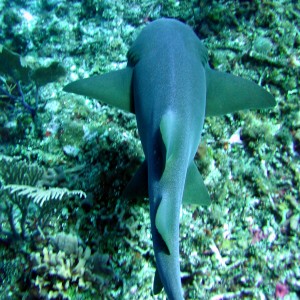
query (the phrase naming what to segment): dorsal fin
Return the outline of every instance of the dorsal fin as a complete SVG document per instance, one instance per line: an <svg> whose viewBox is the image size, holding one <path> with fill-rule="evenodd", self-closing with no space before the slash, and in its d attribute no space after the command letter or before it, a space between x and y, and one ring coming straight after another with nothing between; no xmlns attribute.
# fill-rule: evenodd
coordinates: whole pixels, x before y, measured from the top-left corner
<svg viewBox="0 0 300 300"><path fill-rule="evenodd" d="M126 111L134 113L134 103L133 103L131 83L132 79L132 68L127 67L127 68L121 70L115 71L101 75L91 77L73 82L64 87L64 91L73 93L94 98L103 102L111 105Z"/></svg>
<svg viewBox="0 0 300 300"><path fill-rule="evenodd" d="M170 111L163 115L160 124L160 130L163 142L165 146L166 151L166 155L165 159L166 163L170 158L170 157L175 150L174 136L174 132L172 131L177 131L180 129L176 124L176 120L174 114Z"/></svg>
<svg viewBox="0 0 300 300"><path fill-rule="evenodd" d="M213 70L207 66L206 69L207 89L206 112L206 116L215 116L235 112L239 110L250 109L261 109L271 107L276 104L274 97L260 86L253 82L230 74Z"/></svg>
<svg viewBox="0 0 300 300"><path fill-rule="evenodd" d="M167 193L163 194L156 212L155 221L155 225L163 240L167 248L165 249L166 254L171 254L174 247L172 247L173 241L172 228L173 230L176 226L177 219L175 215L179 214L180 205L181 205L181 200L173 194L174 189L172 189L172 178L174 174L172 174L172 167L176 158L176 154L174 155L178 146L176 142L174 133L181 129L176 123L178 123L174 115L170 110L162 116L160 124L160 131L164 146L166 151L165 156L165 164L162 176L160 180L163 181L163 184L168 185ZM180 202L176 203L175 201L180 201Z"/></svg>

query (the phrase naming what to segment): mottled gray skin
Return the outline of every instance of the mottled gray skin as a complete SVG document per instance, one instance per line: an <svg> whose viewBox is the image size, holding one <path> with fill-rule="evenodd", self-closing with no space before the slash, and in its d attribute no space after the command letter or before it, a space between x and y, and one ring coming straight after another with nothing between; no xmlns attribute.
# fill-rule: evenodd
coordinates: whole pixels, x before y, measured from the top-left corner
<svg viewBox="0 0 300 300"><path fill-rule="evenodd" d="M179 260L179 217L187 169L189 165L193 160L199 144L205 115L206 85L205 72L203 64L206 60L206 53L200 41L189 27L177 21L163 19L152 23L146 27L135 42L129 53L129 65L134 63L133 80L133 96L138 128L148 166L148 187L150 203L151 228L157 267L162 282L169 299L183 299L181 286ZM156 226L156 213L162 199L165 198L173 204L169 211L173 220L168 229L170 238L169 243L170 247L166 250L166 244ZM164 114L171 121L168 139L170 145L164 145L160 131L160 125ZM166 153L172 149L172 163L166 164ZM135 52L134 62L130 61L131 52ZM182 75L183 74L190 80L183 80Z"/></svg>
<svg viewBox="0 0 300 300"><path fill-rule="evenodd" d="M179 300L183 298L180 275L179 254L179 216L182 202L200 205L210 205L209 195L193 159L200 141L205 115L221 115L242 109L267 108L276 105L273 96L251 81L210 69L207 62L207 50L189 27L175 20L161 19L148 24L142 31L128 52L128 65L125 69L76 81L67 85L63 90L95 98L135 114L145 156L145 161L137 172L128 186L126 196L149 196L150 208L151 228L157 267L154 283L154 293L156 294L164 288L169 300Z"/></svg>

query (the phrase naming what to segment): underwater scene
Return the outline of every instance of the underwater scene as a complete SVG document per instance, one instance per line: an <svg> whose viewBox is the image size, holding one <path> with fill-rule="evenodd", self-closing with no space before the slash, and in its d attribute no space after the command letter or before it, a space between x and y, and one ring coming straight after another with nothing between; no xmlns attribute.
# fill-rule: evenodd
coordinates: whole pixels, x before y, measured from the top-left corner
<svg viewBox="0 0 300 300"><path fill-rule="evenodd" d="M216 300L239 299L300 299L300 95L299 91L300 59L300 2L291 0L271 1L121 0L0 0L0 299L71 299L135 299L207 299Z"/></svg>

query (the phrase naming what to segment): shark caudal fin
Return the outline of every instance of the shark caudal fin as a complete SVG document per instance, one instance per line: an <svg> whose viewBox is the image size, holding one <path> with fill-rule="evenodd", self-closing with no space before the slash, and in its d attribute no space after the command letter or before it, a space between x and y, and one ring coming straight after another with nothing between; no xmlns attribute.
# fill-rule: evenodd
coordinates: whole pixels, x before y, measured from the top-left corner
<svg viewBox="0 0 300 300"><path fill-rule="evenodd" d="M235 112L239 110L250 109L262 109L272 107L276 104L274 97L268 92L258 85L251 81L226 73L213 70L207 66L206 68L207 90L206 112L206 116L215 116Z"/></svg>
<svg viewBox="0 0 300 300"><path fill-rule="evenodd" d="M134 112L133 99L131 94L132 68L127 67L127 68L121 70L115 71L101 75L95 76L88 78L79 80L72 82L64 87L63 91L73 93L89 97L94 98L108 104L129 112Z"/></svg>

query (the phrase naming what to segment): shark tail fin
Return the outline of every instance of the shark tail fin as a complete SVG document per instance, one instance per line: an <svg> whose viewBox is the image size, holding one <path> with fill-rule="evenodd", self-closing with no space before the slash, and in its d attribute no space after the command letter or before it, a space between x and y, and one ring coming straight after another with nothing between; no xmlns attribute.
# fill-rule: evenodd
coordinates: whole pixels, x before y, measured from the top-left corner
<svg viewBox="0 0 300 300"><path fill-rule="evenodd" d="M262 109L272 107L276 104L274 97L260 86L253 82L230 74L213 70L207 66L206 68L207 88L206 116L215 116L235 112L239 110L250 109Z"/></svg>
<svg viewBox="0 0 300 300"><path fill-rule="evenodd" d="M121 70L115 71L101 75L95 76L88 78L79 80L72 82L64 87L63 91L73 93L97 99L111 105L126 111L134 113L134 110L131 92L132 68L127 67Z"/></svg>
<svg viewBox="0 0 300 300"><path fill-rule="evenodd" d="M191 163L187 171L187 172L184 191L183 198L183 203L186 204L192 204L206 206L210 205L211 202L210 197L207 190L205 186L201 175L199 172L197 167L194 162L191 162Z"/></svg>

